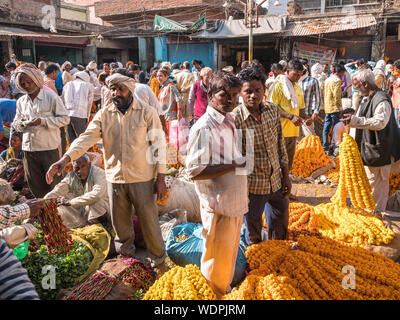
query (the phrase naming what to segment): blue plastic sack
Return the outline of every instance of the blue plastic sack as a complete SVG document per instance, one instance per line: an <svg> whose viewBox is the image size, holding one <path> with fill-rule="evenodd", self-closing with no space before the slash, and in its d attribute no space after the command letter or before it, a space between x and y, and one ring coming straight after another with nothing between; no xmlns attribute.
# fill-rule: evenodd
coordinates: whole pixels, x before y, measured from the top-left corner
<svg viewBox="0 0 400 320"><path fill-rule="evenodd" d="M203 246L202 232L203 228L201 224L193 223L183 223L172 228L166 243L166 252L168 256L175 264L183 267L188 264L196 264L200 269ZM242 227L238 253L236 261L234 276L231 285L233 287L240 283L245 277L245 272L247 261L245 254L247 246L245 240L245 230L244 225ZM189 238L180 242L175 239L181 235L189 236Z"/></svg>

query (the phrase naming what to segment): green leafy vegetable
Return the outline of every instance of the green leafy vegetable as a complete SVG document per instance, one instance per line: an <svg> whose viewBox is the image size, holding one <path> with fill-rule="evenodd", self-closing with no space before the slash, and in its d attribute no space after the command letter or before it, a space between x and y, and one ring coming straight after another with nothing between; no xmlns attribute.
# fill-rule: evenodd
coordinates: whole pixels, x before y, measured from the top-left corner
<svg viewBox="0 0 400 320"><path fill-rule="evenodd" d="M40 234L40 228L39 230L38 241L40 244L40 248L35 252L29 252L28 254L21 262L23 266L28 272L30 278L35 287L40 299L45 300L51 300L55 299L59 291L73 286L76 279L85 273L88 269L94 256L84 243L75 240L71 248L70 252L66 254L54 255L48 253L47 248L44 244L43 235ZM42 285L42 280L48 273L46 272L42 275L42 269L47 265L55 267L55 289L44 289Z"/></svg>

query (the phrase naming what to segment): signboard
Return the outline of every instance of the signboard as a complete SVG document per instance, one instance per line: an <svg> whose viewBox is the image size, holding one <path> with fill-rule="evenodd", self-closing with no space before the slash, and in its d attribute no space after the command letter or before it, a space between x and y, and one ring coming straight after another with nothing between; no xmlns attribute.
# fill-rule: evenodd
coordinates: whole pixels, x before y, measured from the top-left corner
<svg viewBox="0 0 400 320"><path fill-rule="evenodd" d="M187 29L186 27L172 20L156 15L154 19L153 26L153 30L156 31L186 31Z"/></svg>
<svg viewBox="0 0 400 320"><path fill-rule="evenodd" d="M195 32L204 29L206 26L206 14L203 14L191 27L187 27L179 23L169 19L156 15L154 19L153 26L153 30L155 31L174 32Z"/></svg>
<svg viewBox="0 0 400 320"><path fill-rule="evenodd" d="M203 14L189 29L190 32L195 32L200 30L205 29L207 21L206 18L206 14Z"/></svg>
<svg viewBox="0 0 400 320"><path fill-rule="evenodd" d="M292 55L295 58L299 58L308 59L310 65L311 65L317 62L324 63L332 64L335 60L336 55L337 51L337 48L333 48L324 46L321 46L314 44L302 42L294 42L293 46Z"/></svg>

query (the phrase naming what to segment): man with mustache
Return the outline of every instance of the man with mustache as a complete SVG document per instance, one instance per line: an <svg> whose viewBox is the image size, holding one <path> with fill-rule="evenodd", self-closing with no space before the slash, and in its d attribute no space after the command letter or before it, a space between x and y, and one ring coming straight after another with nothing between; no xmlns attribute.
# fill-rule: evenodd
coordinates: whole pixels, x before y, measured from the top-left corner
<svg viewBox="0 0 400 320"><path fill-rule="evenodd" d="M165 138L159 118L156 110L140 100L134 98L135 80L120 74L113 74L106 79L106 83L111 92L113 103L101 109L89 124L85 132L80 135L71 145L69 149L62 159L52 165L47 174L48 184L56 174L60 175L67 163L76 159L85 153L88 148L102 139L105 168L112 223L114 229L116 233L115 246L117 253L126 256L134 257L135 253L134 241L135 237L132 220L132 206L134 206L142 229L147 251L159 277L168 269L165 263L166 254L165 248L158 220L155 192L160 200L166 194L165 177L166 168L165 153Z"/></svg>
<svg viewBox="0 0 400 320"><path fill-rule="evenodd" d="M188 155L186 161L187 173L195 182L195 188L200 200L200 210L203 227L203 251L201 259L201 272L210 284L218 299L225 294L233 278L240 239L240 233L244 214L248 211L247 198L247 173L239 174L236 169L243 158L235 141L237 134L233 118L230 113L236 105L241 86L240 80L232 74L222 71L218 71L211 78L208 89L209 104L205 112L194 125L190 132L188 146Z"/></svg>

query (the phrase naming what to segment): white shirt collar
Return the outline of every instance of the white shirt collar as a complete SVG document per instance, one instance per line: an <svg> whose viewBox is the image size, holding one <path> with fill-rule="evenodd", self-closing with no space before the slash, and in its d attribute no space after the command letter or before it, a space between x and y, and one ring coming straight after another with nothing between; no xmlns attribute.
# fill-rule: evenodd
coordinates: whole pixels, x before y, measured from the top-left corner
<svg viewBox="0 0 400 320"><path fill-rule="evenodd" d="M213 108L214 107L208 106L207 109L207 113L219 124L223 124L221 123L225 120L225 116Z"/></svg>

